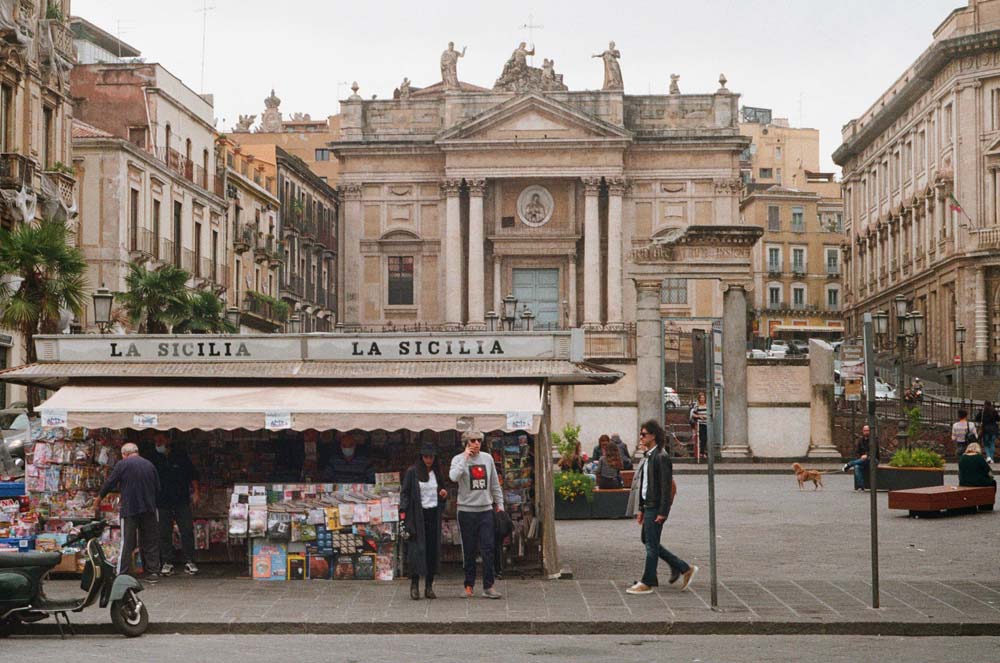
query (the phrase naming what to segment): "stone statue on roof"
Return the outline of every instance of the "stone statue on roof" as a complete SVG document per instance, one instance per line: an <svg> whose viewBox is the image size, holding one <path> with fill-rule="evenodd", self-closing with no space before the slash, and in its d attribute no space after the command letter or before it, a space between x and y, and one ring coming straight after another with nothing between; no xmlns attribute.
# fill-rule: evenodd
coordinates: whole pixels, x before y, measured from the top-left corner
<svg viewBox="0 0 1000 663"><path fill-rule="evenodd" d="M602 58L604 65L604 73L603 90L623 90L623 82L621 70L618 61L621 56L620 52L616 47L615 41L611 41L607 50L599 54L592 55L595 58Z"/></svg>
<svg viewBox="0 0 1000 663"><path fill-rule="evenodd" d="M542 68L532 67L527 64L527 57L536 53L534 47L528 49L525 42L521 42L506 63L500 76L494 84L493 90L519 93L529 91L564 91L568 89L563 83L563 76L554 72L554 60L544 59Z"/></svg>
<svg viewBox="0 0 1000 663"><path fill-rule="evenodd" d="M457 62L460 57L464 57L467 47L463 47L461 52L455 50L454 46L454 42L449 42L447 50L442 53L440 62L441 68L442 80L446 89L459 89L459 82L457 74Z"/></svg>
<svg viewBox="0 0 1000 663"><path fill-rule="evenodd" d="M246 115L240 114L233 133L249 133L250 130L256 118L256 115Z"/></svg>

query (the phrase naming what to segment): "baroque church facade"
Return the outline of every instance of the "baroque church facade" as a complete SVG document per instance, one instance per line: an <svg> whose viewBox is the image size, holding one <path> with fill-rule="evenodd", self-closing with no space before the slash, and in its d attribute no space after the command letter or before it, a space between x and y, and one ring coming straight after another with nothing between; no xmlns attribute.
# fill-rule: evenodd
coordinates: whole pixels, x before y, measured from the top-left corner
<svg viewBox="0 0 1000 663"><path fill-rule="evenodd" d="M602 90L570 91L547 58L541 68L527 65L525 44L514 51L491 90L460 81L456 71L461 52L450 46L441 57L442 81L419 90L406 78L391 99L362 99L357 90L341 104L340 137L329 145L339 162L341 289L338 318L344 329L387 330L427 325L470 330L488 329L503 310L505 296L518 299L518 328L526 324L520 314L530 309L534 329L585 328L589 359L612 363L627 376L617 385L589 395L590 387L567 387L554 407L555 419L581 422L588 441L603 421L630 440L644 408L637 407L637 358L653 352L662 363L662 347L634 340L640 282L629 275L633 255L648 255L649 247L676 240L691 227L739 225L740 155L750 140L739 135L737 94L727 89L724 75L715 93L682 95L675 83L669 95L625 95L615 44L599 56L606 70ZM693 324L721 316L723 297L718 281L671 278L664 272L655 303L660 317Z"/></svg>

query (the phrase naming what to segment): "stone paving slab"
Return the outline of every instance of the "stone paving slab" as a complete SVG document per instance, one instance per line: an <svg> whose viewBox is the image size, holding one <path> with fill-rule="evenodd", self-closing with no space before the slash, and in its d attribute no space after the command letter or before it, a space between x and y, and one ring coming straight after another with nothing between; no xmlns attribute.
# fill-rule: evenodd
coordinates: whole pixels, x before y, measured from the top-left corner
<svg viewBox="0 0 1000 663"><path fill-rule="evenodd" d="M882 582L881 610L868 608L872 588L863 580L824 581L811 578L756 581L751 579L731 580L719 584L719 610L711 610L707 573L700 575L688 592L680 592L667 585L650 596L626 595L627 583L613 580L500 580L497 586L505 596L502 600L463 599L459 579L444 579L436 588L440 599L412 601L406 579L390 583L319 581L266 583L240 578L169 578L149 586L143 593L154 632L227 633L476 633L488 622L492 631L518 633L837 633L901 635L948 634L1000 635L1000 581L887 579ZM92 608L71 618L85 632L108 632L111 628L107 612ZM52 581L50 596L71 594L77 583ZM42 623L31 629L55 630L53 623Z"/></svg>

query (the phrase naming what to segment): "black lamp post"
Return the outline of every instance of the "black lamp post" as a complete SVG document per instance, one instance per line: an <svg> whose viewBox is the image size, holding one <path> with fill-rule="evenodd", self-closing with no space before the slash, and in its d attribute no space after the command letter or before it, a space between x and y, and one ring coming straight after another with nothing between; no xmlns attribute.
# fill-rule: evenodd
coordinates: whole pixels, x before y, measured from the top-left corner
<svg viewBox="0 0 1000 663"><path fill-rule="evenodd" d="M506 325L508 330L513 330L516 317L518 299L511 294L503 298L503 312L502 317L503 321Z"/></svg>
<svg viewBox="0 0 1000 663"><path fill-rule="evenodd" d="M240 327L240 308L233 306L226 308L225 316L227 321L236 331L238 334Z"/></svg>
<svg viewBox="0 0 1000 663"><path fill-rule="evenodd" d="M92 295L95 318L95 322L98 326L102 334L107 333L109 327L111 322L111 310L114 298L114 294L107 290L102 282L102 287L96 290Z"/></svg>
<svg viewBox="0 0 1000 663"><path fill-rule="evenodd" d="M964 400L965 396L964 373L964 344L966 340L966 328L962 325L957 325L954 330L956 343L959 347L959 390L960 400Z"/></svg>

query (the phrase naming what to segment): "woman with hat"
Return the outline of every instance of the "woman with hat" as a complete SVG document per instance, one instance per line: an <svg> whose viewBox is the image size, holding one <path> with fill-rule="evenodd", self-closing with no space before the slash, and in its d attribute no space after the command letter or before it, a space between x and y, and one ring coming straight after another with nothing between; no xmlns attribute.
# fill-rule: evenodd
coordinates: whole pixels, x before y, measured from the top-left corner
<svg viewBox="0 0 1000 663"><path fill-rule="evenodd" d="M420 459L406 471L402 484L400 499L400 517L408 534L407 557L411 582L410 597L415 600L420 599L419 582L421 576L425 577L425 596L429 599L437 598L433 590L433 579L439 568L441 540L441 515L448 495L437 459L434 444L425 441L420 448Z"/></svg>

